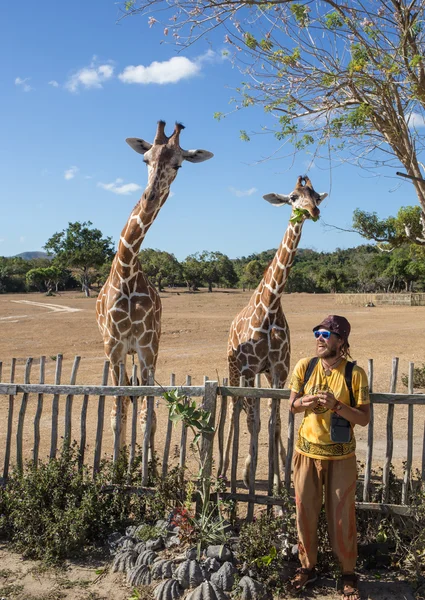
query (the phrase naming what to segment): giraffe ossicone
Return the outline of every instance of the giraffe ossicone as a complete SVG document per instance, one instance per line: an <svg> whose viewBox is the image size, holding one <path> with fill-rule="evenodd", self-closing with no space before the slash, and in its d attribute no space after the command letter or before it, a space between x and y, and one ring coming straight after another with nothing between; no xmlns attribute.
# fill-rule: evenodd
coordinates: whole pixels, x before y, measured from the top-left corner
<svg viewBox="0 0 425 600"><path fill-rule="evenodd" d="M256 375L264 373L271 387L283 388L289 372L290 362L290 331L282 308L281 299L295 256L300 239L304 222L310 218L316 220L320 213L318 206L327 194L319 194L315 192L308 176L299 176L294 190L288 195L271 193L264 196L267 201L276 205L288 204L293 209L282 241L264 275L247 304L234 319L230 327L227 356L228 360L230 386L238 386L242 375L248 388L253 386ZM258 446L258 438L261 426L258 402L254 399L245 397L242 403L247 415L247 425L250 436L249 452L245 462L243 477L246 487L252 487L257 457L255 451ZM281 483L279 461L285 462L286 454L281 435L280 400L278 405L273 447L273 464L274 484L280 487ZM228 414L228 432L224 450L223 463L219 467L219 474L225 476L229 465L234 426L235 399L229 403Z"/></svg>
<svg viewBox="0 0 425 600"><path fill-rule="evenodd" d="M171 185L184 161L195 163L202 162L211 158L213 154L205 150L183 150L180 145L180 133L185 127L177 122L171 136L165 135L165 122L159 120L155 138L152 144L140 138L127 138L127 143L137 152L143 155L143 159L148 168L148 183L142 195L130 215L121 233L117 251L108 277L98 296L96 307L97 322L103 338L105 354L109 361L113 385L119 385L120 363L125 367L127 355L136 355L140 366L139 377L141 385L147 385L149 372L155 371L161 331L161 301L158 292L145 275L139 259L139 251L146 234L169 195ZM126 397L122 399L121 414L121 422L117 423L117 401L116 397L111 413L111 423L115 440L118 435L120 448L125 445L127 415L130 399ZM154 438L156 427L156 416L154 412L150 441L151 457L154 453ZM143 399L140 417L143 430L146 421L147 399ZM126 371L124 385L129 385L129 378Z"/></svg>

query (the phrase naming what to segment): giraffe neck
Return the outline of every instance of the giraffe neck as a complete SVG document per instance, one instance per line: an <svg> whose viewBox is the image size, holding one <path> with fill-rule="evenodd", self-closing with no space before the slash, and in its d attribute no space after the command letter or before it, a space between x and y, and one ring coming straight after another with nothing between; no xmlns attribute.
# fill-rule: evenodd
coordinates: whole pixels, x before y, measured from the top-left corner
<svg viewBox="0 0 425 600"><path fill-rule="evenodd" d="M284 290L297 250L301 236L304 219L299 223L295 223L289 222L285 233L283 239L258 288L260 294L264 305L269 306L275 299L280 297Z"/></svg>
<svg viewBox="0 0 425 600"><path fill-rule="evenodd" d="M159 199L152 201L147 199L146 190L134 208L121 234L117 252L114 261L117 267L125 270L130 269L132 272L135 267L140 268L138 258L139 251L147 232L154 221L160 209L167 199L170 191L170 186L161 187Z"/></svg>

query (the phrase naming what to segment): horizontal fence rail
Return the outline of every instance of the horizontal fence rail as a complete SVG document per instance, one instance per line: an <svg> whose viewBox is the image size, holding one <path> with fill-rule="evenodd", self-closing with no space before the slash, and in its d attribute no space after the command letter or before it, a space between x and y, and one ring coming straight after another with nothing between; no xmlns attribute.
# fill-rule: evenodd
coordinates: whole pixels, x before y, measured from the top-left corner
<svg viewBox="0 0 425 600"><path fill-rule="evenodd" d="M246 519L253 519L255 505L282 506L285 501L278 497L273 466L277 453L275 433L279 415L288 412L286 459L280 466L284 485L289 492L291 487L292 459L296 433L293 416L285 404L282 411L281 402L289 400L290 390L262 387L260 375L256 378L255 387L246 387L242 377L239 386L229 386L226 379L221 385L205 376L203 385L193 385L189 375L184 385L176 385L176 377L172 373L169 386L156 385L152 373L147 385L137 385L137 366L133 366L129 385L108 385L109 363L105 360L101 385L76 384L81 357L75 357L68 383L61 383L63 368L63 356L57 355L53 383L46 383L46 357L36 360L27 358L24 365L23 382L16 382L17 358L10 361L9 381L1 382L1 378L8 376L0 361L0 402L8 410L3 461L3 481L7 480L11 468L14 464L22 471L26 446L31 446L33 463L37 465L40 454L40 442L47 434L51 440L47 454L50 459L57 457L59 433L63 431L63 445L68 444L75 439L78 447L80 468L87 463L87 447L93 448L92 464L93 476L98 473L105 448L105 427L109 427L109 418L105 419L106 401L112 397L116 403L119 423L124 397L132 400L128 407L128 418L130 422L127 444L130 467L136 458L138 415L142 397L146 402L147 416L140 446L142 450L141 463L143 487L147 485L149 464L149 445L155 410L164 393L178 389L183 397L199 399L204 409L210 411L216 434L205 434L201 439L202 458L206 460L205 472L209 476L223 473L226 442L229 445L228 488L223 497L247 504ZM399 361L393 358L389 393L377 393L373 391L373 359L368 366L369 387L371 402L371 420L368 428L362 499L358 506L363 509L406 515L410 513L409 500L412 479L414 406L425 406L425 395L413 393L414 364L409 363L408 394L396 393ZM247 492L242 492L239 473L240 467L242 437L247 429L243 411L245 399L253 399L258 409L262 400L267 399L269 403L269 421L262 434L267 440L268 465L262 468L260 485L257 470L260 448L259 443L260 423L253 420L253 434L249 447L252 458L249 467L249 484ZM400 504L390 503L390 486L394 444L394 406L407 406L406 456L403 472ZM162 462L158 470L164 478L173 462L182 467L187 466L188 432L182 425L177 432L167 414L163 438L159 440L162 452ZM374 406L387 405L385 449L381 487L382 493L379 502L370 502L373 485L372 468L376 412ZM28 442L28 430L24 441L24 427L28 420L31 403L33 407L33 442ZM234 412L233 437L226 439L229 406ZM94 410L94 440L88 439L88 416L90 409ZM79 436L72 417L76 399L79 399ZM423 428L421 475L425 480L425 425ZM116 462L119 455L118 435L115 444L108 450ZM31 383L31 369L39 364L38 382ZM48 427L42 418L47 406L50 410ZM125 380L123 365L120 371L120 384ZM15 447L15 464L11 457ZM16 445L12 444L15 432Z"/></svg>

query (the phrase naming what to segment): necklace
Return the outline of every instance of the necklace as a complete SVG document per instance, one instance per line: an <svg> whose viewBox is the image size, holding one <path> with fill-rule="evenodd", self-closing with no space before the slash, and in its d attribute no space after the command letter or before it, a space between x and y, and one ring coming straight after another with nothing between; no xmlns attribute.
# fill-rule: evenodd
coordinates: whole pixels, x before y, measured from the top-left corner
<svg viewBox="0 0 425 600"><path fill-rule="evenodd" d="M323 359L322 360L322 366L324 370L325 376L330 376L332 372L333 367L334 368L341 362L342 358L343 357L339 357L334 363L330 364L331 365L325 363Z"/></svg>

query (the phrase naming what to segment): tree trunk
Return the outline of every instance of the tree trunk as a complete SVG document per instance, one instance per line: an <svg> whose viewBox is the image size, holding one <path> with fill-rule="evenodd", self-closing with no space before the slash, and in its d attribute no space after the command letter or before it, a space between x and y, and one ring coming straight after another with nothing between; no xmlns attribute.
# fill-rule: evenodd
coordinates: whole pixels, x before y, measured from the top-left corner
<svg viewBox="0 0 425 600"><path fill-rule="evenodd" d="M208 282L208 292L212 293L213 289L212 288L212 282Z"/></svg>

